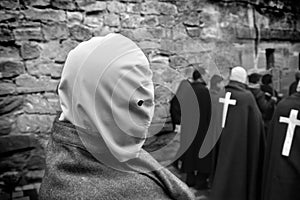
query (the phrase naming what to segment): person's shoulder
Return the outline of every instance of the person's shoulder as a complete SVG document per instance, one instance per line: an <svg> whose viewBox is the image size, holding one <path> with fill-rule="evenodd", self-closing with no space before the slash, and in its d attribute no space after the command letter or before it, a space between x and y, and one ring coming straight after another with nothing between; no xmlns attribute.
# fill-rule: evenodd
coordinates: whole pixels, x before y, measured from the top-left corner
<svg viewBox="0 0 300 200"><path fill-rule="evenodd" d="M243 99L244 97L245 101L249 102L253 103L251 102L255 102L255 98L252 92L248 90L245 90L244 94L243 92ZM261 95L259 94L258 94L256 95Z"/></svg>
<svg viewBox="0 0 300 200"><path fill-rule="evenodd" d="M249 90L245 88L241 88L243 89L237 90L236 92L232 91L236 94L235 95L240 97L241 98L246 98L246 99L250 97L253 97L253 95L252 91Z"/></svg>
<svg viewBox="0 0 300 200"><path fill-rule="evenodd" d="M256 104L255 97L253 93L249 90L247 89L246 89L239 91L236 95L238 99L236 99L244 104L242 105L252 105Z"/></svg>
<svg viewBox="0 0 300 200"><path fill-rule="evenodd" d="M277 107L283 107L291 105L296 105L294 106L298 105L300 108L300 93L295 93L290 96L286 96L288 97L284 98L278 103Z"/></svg>

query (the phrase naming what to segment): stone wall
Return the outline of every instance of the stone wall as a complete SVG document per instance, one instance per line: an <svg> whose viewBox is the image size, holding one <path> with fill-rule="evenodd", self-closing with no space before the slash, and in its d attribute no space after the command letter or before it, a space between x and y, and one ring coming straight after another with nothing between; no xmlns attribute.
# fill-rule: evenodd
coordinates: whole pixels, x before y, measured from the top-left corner
<svg viewBox="0 0 300 200"><path fill-rule="evenodd" d="M143 50L150 60L154 75L156 104L154 123L169 121L169 101L181 80L189 76L194 68L206 68L210 76L215 73L220 73L226 76L233 65L242 65L249 69L253 68L262 69L266 68L266 61L265 52L267 48L275 48L275 61L279 79L277 87L284 90L290 82L292 73L299 65L300 39L300 23L298 13L280 4L254 4L260 1L243 1L243 3L232 3L232 1L210 1L188 0L175 1L141 0L108 0L104 1L88 0L0 0L0 8L0 126L1 159L0 164L0 185L14 185L19 190L39 187L39 183L43 174L44 162L43 148L47 145L47 141L56 112L60 110L57 96L55 92L66 57L69 51L80 42L95 36L102 36L111 32L122 33L135 41ZM14 183L10 181L16 179Z"/></svg>

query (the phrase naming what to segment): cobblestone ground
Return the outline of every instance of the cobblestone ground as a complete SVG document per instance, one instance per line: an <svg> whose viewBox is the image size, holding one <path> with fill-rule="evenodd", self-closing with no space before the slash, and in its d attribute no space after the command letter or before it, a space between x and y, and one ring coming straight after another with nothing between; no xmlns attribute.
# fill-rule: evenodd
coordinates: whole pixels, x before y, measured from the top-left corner
<svg viewBox="0 0 300 200"><path fill-rule="evenodd" d="M191 187L190 186L191 191L193 191L196 197L196 200L209 200L208 195L209 197L210 190L196 190L195 188ZM178 172L180 171L176 169L176 168L172 166L168 166L167 168L174 174L183 181L185 180L185 174Z"/></svg>
<svg viewBox="0 0 300 200"><path fill-rule="evenodd" d="M165 133L149 138L144 146L145 151L146 150L164 166L167 166L168 169L179 178L183 181L185 180L185 174L182 173L177 169L171 165L167 165L166 163L170 163L170 161L175 155L179 147L180 137L180 135L173 132L168 132L170 133ZM208 190L195 190L197 189L191 187L190 189L194 192L197 198L195 199L200 200L209 200L208 196L210 191Z"/></svg>

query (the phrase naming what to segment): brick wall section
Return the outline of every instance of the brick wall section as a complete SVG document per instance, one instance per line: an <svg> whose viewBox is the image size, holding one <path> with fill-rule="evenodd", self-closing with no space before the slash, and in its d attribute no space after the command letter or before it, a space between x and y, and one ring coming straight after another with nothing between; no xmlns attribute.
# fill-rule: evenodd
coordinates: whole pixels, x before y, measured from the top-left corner
<svg viewBox="0 0 300 200"><path fill-rule="evenodd" d="M219 70L224 75L228 74L228 68L240 64L249 68L253 68L254 42L257 37L253 25L253 16L260 27L260 41L259 52L263 55L265 48L276 47L281 47L277 53L283 64L286 75L294 70L296 52L300 51L299 43L300 39L300 24L296 14L285 13L274 21L272 15L260 14L247 5L212 3L206 1L190 0L173 1L141 0L104 1L88 0L1 0L0 5L0 121L0 143L7 147L3 148L3 156L0 160L0 179L1 185L7 184L7 178L21 177L15 184L18 190L32 188L38 188L43 172L44 165L43 152L56 112L60 110L57 96L55 92L66 57L69 51L80 42L95 36L102 36L112 32L122 33L135 41L144 51L150 60L154 75L156 104L154 122L160 122L169 119L169 101L182 79L191 75L191 66L206 68L212 74ZM260 58L261 68L265 64L264 58Z"/></svg>

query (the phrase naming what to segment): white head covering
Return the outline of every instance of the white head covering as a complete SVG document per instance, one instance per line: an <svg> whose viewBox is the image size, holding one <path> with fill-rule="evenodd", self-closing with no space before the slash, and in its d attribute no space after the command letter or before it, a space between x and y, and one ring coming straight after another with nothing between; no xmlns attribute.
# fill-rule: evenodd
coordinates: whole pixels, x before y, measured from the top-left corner
<svg viewBox="0 0 300 200"><path fill-rule="evenodd" d="M243 67L237 66L238 67L234 67L231 71L231 74L229 79L233 81L235 81L246 84L247 80L247 73L245 69Z"/></svg>
<svg viewBox="0 0 300 200"><path fill-rule="evenodd" d="M298 84L296 90L298 92L300 92L300 81L298 81Z"/></svg>
<svg viewBox="0 0 300 200"><path fill-rule="evenodd" d="M138 157L141 148L145 141L147 134L147 130L152 120L154 107L154 92L152 80L152 75L147 58L138 46L131 40L119 34L110 34L104 37L94 37L87 41L81 43L69 53L62 74L62 76L58 91L62 110L60 120L67 120L76 126L90 132L96 132L97 134L106 145L111 153L118 160L122 162ZM93 151L101 151L101 144L97 144L93 145ZM81 135L81 140L92 141L91 139L85 138L90 136Z"/></svg>

